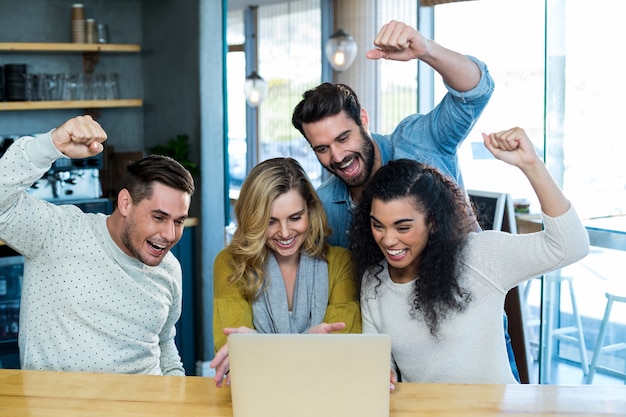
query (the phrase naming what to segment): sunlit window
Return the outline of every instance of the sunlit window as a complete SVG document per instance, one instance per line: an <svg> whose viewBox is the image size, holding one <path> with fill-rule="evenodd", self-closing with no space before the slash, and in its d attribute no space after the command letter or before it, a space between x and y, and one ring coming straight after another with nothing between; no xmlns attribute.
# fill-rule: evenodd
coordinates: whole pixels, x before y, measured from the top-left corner
<svg viewBox="0 0 626 417"><path fill-rule="evenodd" d="M380 85L381 89L380 96L382 101L381 106L380 129L379 133L390 134L402 119L417 112L417 61L409 62L403 62L383 60L380 63ZM409 0L383 0L377 3L378 10L377 14L378 28L391 20L401 21L417 29L417 2Z"/></svg>
<svg viewBox="0 0 626 417"><path fill-rule="evenodd" d="M246 106L244 91L245 74L245 54L243 50L243 45L245 41L244 22L244 14L242 10L228 12L227 22L227 42L230 50L227 55L227 73L226 78L227 82L228 124L228 150L230 189L236 192L240 187L246 174Z"/></svg>
<svg viewBox="0 0 626 417"><path fill-rule="evenodd" d="M434 37L439 44L464 54L472 55L486 63L496 84L494 93L487 107L459 151L459 156L466 188L512 193L513 198L532 198L532 192L523 176L514 168L495 160L484 147L481 132L494 132L517 126L523 127L539 149L543 153L544 77L544 0L507 1L495 0L482 0L435 6ZM439 77L435 82L435 104L439 101L446 91Z"/></svg>
<svg viewBox="0 0 626 417"><path fill-rule="evenodd" d="M321 183L321 166L307 142L291 124L291 116L293 109L300 100L304 91L319 84L321 79L321 35L319 29L321 21L319 0L300 0L259 7L257 13L258 73L269 85L268 97L258 106L258 153L254 158L259 162L272 157L291 156L302 164L315 186ZM235 195L251 167L246 167L246 106L243 86L245 79L245 54L241 47L227 54L229 166L231 195ZM244 12L237 11L228 13L227 44L244 46Z"/></svg>
<svg viewBox="0 0 626 417"><path fill-rule="evenodd" d="M259 107L259 161L278 156L291 156L301 163L315 186L321 183L321 166L307 142L291 123L292 111L302 97L303 92L318 85L321 79L321 20L319 0L298 0L258 8L258 16L259 72L269 85L268 99Z"/></svg>
<svg viewBox="0 0 626 417"><path fill-rule="evenodd" d="M459 152L465 183L468 188L507 192L515 198L527 198L533 201L532 212L540 210L531 189L519 171L493 159L482 145L481 132L493 132L519 125L527 131L557 182L561 185L587 226L598 221L589 219L603 216L604 230L618 230L617 234L626 232L623 217L626 213L626 171L621 167L626 148L620 126L622 107L619 103L626 87L621 81L621 54L614 49L617 41L626 38L626 30L621 22L624 10L623 2L618 0L599 0L593 3L558 0L482 0L435 6L435 39L444 46L477 57L486 62L496 83L495 94ZM626 349L616 349L600 355L593 381L587 379L585 362L591 363L595 351L601 346L626 342L626 305L617 302L606 325L606 333L602 342L598 339L609 294L626 294L626 287L618 273L626 261L625 251L608 248L602 243L592 239L591 255L573 265L545 277L543 289L535 279L526 294L529 318L536 318L543 303L541 352L533 350L536 371L541 370L540 382L564 384L623 384L626 377ZM538 337L537 328L528 320L528 337ZM446 92L436 83L437 100ZM564 333L575 338L572 342L557 335Z"/></svg>

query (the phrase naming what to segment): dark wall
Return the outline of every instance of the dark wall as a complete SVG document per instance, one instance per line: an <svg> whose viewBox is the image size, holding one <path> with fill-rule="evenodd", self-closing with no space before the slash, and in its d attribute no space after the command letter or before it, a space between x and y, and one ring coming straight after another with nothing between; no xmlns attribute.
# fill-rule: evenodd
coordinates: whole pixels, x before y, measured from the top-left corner
<svg viewBox="0 0 626 417"><path fill-rule="evenodd" d="M180 134L188 134L197 141L200 134L199 109L199 60L198 56L199 34L198 0L166 0L164 1L144 1L142 9L144 23L143 79L145 88L145 104L144 108L146 143L150 145L160 142L161 138L168 138Z"/></svg>
<svg viewBox="0 0 626 417"><path fill-rule="evenodd" d="M71 7L73 2L65 0L1 0L0 5L0 42L71 42ZM142 45L143 41L142 26L141 0L83 0L86 17L109 25L110 43L129 43ZM143 108L122 108L120 109L103 109L98 120L109 135L109 144L114 145L117 151L131 151L143 149ZM0 135L34 133L47 131L74 116L84 114L83 109L65 110L0 111ZM95 69L96 73L117 72L119 79L119 89L121 98L142 98L144 91L142 79L142 53L102 53ZM27 63L27 72L39 73L48 72L53 73L76 72L82 71L82 53L33 52L25 53L1 53L0 55L0 66L9 63Z"/></svg>
<svg viewBox="0 0 626 417"><path fill-rule="evenodd" d="M144 124L144 141L146 149L182 134L188 135L190 144L190 159L198 165L199 162L200 121L199 22L199 0L164 0L156 1L144 0L142 6L144 43L143 44ZM192 200L192 213L198 213L198 198Z"/></svg>

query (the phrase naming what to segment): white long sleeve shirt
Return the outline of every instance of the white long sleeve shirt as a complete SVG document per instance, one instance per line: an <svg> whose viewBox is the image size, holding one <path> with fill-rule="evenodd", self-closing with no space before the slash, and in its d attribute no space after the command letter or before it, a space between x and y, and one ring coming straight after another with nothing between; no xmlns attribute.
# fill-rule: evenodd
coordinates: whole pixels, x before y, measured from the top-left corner
<svg viewBox="0 0 626 417"><path fill-rule="evenodd" d="M179 262L170 252L157 267L150 267L127 255L114 243L107 229L105 215L84 213L74 206L58 206L32 197L25 191L49 169L54 160L65 157L52 144L51 135L19 138L0 160L0 238L25 257L24 273L20 312L19 344L22 369L119 373L185 375L174 340L175 325L181 314L182 290L182 272Z"/></svg>
<svg viewBox="0 0 626 417"><path fill-rule="evenodd" d="M574 209L570 208L564 215L554 218L544 215L544 230L538 233L521 235L490 231L471 233L465 250L461 286L471 293L471 301L463 312L452 312L441 322L438 340L433 338L420 313L413 318L410 313L414 281L402 284L395 283L389 278L387 262L383 261L384 270L380 274L382 285L369 272L364 275L361 297L363 333L388 333L392 340L392 367L399 371L404 382L457 383L483 383L512 384L517 383L512 373L507 354L502 323L502 313L507 292L520 283L570 264L586 256L589 249L588 235Z"/></svg>

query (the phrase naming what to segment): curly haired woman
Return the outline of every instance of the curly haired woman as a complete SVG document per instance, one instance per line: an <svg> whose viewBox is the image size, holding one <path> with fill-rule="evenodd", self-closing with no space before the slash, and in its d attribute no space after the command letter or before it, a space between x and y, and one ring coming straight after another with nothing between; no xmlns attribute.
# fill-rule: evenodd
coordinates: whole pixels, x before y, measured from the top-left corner
<svg viewBox="0 0 626 417"><path fill-rule="evenodd" d="M496 158L519 168L528 179L539 199L544 221L544 231L532 234L519 235L498 231L475 232L473 221L467 214L467 200L462 190L436 169L410 160L394 160L379 170L365 191L351 227L351 247L361 277L361 308L364 333L386 333L392 337L391 385L399 379L408 382L517 384L509 365L503 334L502 313L507 292L522 282L573 263L587 255L589 248L588 235L576 213L535 152L533 144L521 128L514 129L483 136L485 145Z"/></svg>

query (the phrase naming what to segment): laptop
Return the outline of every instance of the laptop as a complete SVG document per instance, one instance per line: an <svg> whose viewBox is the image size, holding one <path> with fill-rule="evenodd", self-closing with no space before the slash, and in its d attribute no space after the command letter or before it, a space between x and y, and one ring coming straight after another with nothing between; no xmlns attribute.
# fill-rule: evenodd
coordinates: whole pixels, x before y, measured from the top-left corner
<svg viewBox="0 0 626 417"><path fill-rule="evenodd" d="M228 338L233 417L383 417L389 416L389 386L391 341L389 335L375 334L231 334Z"/></svg>

